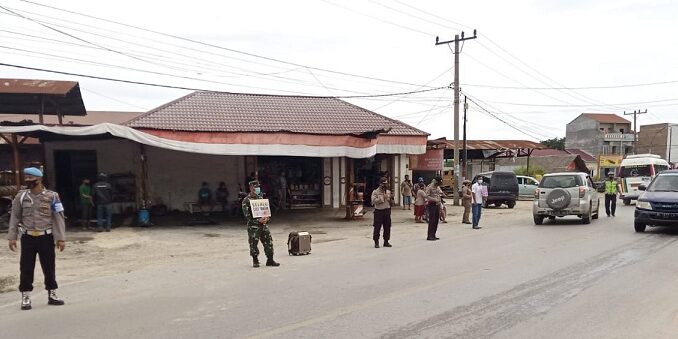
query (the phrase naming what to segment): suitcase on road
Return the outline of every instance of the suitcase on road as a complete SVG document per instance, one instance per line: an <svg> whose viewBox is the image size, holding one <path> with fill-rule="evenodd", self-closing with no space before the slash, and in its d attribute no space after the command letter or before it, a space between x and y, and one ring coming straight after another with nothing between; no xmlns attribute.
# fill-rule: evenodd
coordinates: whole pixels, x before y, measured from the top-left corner
<svg viewBox="0 0 678 339"><path fill-rule="evenodd" d="M288 239L288 249L289 255L301 255L310 254L311 250L311 234L307 232L290 232Z"/></svg>

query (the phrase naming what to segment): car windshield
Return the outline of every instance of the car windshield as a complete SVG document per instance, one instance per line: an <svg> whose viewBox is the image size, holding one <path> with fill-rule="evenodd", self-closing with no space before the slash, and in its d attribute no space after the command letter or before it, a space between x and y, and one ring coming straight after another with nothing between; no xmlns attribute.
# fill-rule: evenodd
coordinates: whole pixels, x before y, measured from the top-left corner
<svg viewBox="0 0 678 339"><path fill-rule="evenodd" d="M678 175L658 175L655 179L650 185L647 190L653 192L678 192Z"/></svg>
<svg viewBox="0 0 678 339"><path fill-rule="evenodd" d="M629 177L648 176L652 175L651 169L651 165L639 165L635 166L625 166L620 168L619 176L622 178Z"/></svg>
<svg viewBox="0 0 678 339"><path fill-rule="evenodd" d="M580 176L574 175L562 175L560 176L547 176L543 178L539 186L539 187L544 188L570 188L580 186L583 184Z"/></svg>

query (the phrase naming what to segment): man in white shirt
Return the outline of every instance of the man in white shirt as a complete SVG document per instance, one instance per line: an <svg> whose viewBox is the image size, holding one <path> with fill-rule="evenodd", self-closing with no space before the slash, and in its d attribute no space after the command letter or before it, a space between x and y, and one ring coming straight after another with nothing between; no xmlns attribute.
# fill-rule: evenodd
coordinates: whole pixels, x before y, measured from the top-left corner
<svg viewBox="0 0 678 339"><path fill-rule="evenodd" d="M481 215L483 199L483 176L478 176L476 181L473 185L471 191L472 189L472 225L473 229L480 229L479 223Z"/></svg>

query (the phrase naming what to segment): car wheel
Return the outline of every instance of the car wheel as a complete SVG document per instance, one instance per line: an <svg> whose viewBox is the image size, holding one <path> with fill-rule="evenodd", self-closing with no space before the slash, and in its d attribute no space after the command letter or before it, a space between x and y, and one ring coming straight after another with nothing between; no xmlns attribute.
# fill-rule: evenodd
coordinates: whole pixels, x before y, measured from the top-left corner
<svg viewBox="0 0 678 339"><path fill-rule="evenodd" d="M515 201L511 201L507 203L508 208L511 209L515 207L516 203Z"/></svg>
<svg viewBox="0 0 678 339"><path fill-rule="evenodd" d="M598 206L596 209L595 213L592 217L593 220L594 218L594 220L599 218L599 203Z"/></svg>
<svg viewBox="0 0 678 339"><path fill-rule="evenodd" d="M591 208L590 206L589 213L588 211L587 215L582 215L582 223L585 224L589 224L591 223L591 219L592 211L591 213Z"/></svg>
<svg viewBox="0 0 678 339"><path fill-rule="evenodd" d="M548 219L550 220L554 220L557 218L554 216L549 216Z"/></svg>
<svg viewBox="0 0 678 339"><path fill-rule="evenodd" d="M641 233L645 231L646 227L646 225L642 223L636 222L634 224L635 232Z"/></svg>
<svg viewBox="0 0 678 339"><path fill-rule="evenodd" d="M623 199L623 203L625 206L629 206L631 204L631 200L629 199Z"/></svg>
<svg viewBox="0 0 678 339"><path fill-rule="evenodd" d="M535 225L542 225L543 223L544 217L542 216L533 216Z"/></svg>

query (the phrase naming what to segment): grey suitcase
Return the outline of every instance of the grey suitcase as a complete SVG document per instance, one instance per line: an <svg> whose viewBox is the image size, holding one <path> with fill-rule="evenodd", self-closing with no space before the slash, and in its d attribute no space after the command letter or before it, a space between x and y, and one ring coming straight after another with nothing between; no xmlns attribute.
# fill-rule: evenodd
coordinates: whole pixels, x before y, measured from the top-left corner
<svg viewBox="0 0 678 339"><path fill-rule="evenodd" d="M311 234L307 232L290 232L288 239L288 251L289 255L303 255L310 254L311 250Z"/></svg>

